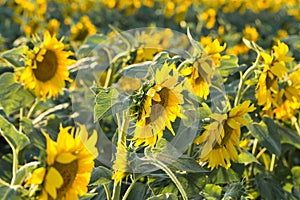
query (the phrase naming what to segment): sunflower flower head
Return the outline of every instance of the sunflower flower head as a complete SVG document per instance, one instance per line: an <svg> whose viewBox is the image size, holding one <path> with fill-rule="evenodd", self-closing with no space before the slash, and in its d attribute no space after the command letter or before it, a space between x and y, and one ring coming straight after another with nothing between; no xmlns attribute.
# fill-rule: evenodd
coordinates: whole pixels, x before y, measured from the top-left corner
<svg viewBox="0 0 300 200"><path fill-rule="evenodd" d="M212 169L217 168L219 165L227 169L231 166L231 161L236 161L238 158L238 153L236 148L239 148L240 129L241 125L246 125L250 122L244 118L244 115L249 112L251 112L255 109L253 105L250 106L250 101L246 101L241 104L237 106L232 109L226 114L212 114L211 117L213 119L212 123L204 127L205 129L202 135L198 136L194 141L195 144L203 144L199 161L204 162L208 161L208 167Z"/></svg>
<svg viewBox="0 0 300 200"><path fill-rule="evenodd" d="M262 111L267 112L271 109L272 101L272 94L278 94L278 83L279 79L284 78L285 74L289 71L286 66L286 62L290 62L294 59L291 57L287 57L286 55L288 52L288 46L285 44L279 41L277 45L273 46L273 51L271 55L264 52L259 52L263 60L263 70L259 78L257 89L256 97L258 101L258 105L264 106Z"/></svg>
<svg viewBox="0 0 300 200"><path fill-rule="evenodd" d="M65 81L71 81L67 67L75 62L75 61L68 58L68 57L73 55L73 53L69 51L64 51L64 45L62 41L58 41L55 36L51 36L47 30L44 34L44 40L42 44L31 49L27 49L26 53L25 64L25 69L20 78L20 81L24 83L24 87L30 90L34 90L35 95L45 101L46 98L57 97L59 93L62 93L62 90L65 86Z"/></svg>
<svg viewBox="0 0 300 200"><path fill-rule="evenodd" d="M136 120L136 127L135 127L133 140L135 141L135 145L138 146L144 143L145 147L149 145L154 146L162 137L166 126L174 136L175 133L172 127L171 122L175 121L177 117L183 118L184 117L181 112L181 106L184 102L183 96L181 93L183 89L182 85L178 83L179 76L174 64L168 65L166 62L161 69L157 69L154 78L154 82L150 84L148 83L142 86L143 90L143 94L139 94L140 100L138 101L133 101L133 107L136 112L134 115Z"/></svg>
<svg viewBox="0 0 300 200"><path fill-rule="evenodd" d="M31 176L26 183L25 188L29 185L38 185L41 189L40 199L46 200L49 199L62 199L69 200L78 199L78 195L82 195L86 193L92 170L94 166L93 160L98 156L98 152L95 148L97 134L94 132L92 136L87 139L87 133L85 128L79 132L75 132L74 128L70 127L65 127L67 128L60 127L60 131L57 137L57 142L53 141L48 134L45 133L46 141L46 162L42 164L42 166L34 170Z"/></svg>
<svg viewBox="0 0 300 200"><path fill-rule="evenodd" d="M128 173L129 172L131 171L131 167L130 164L134 155L126 145L121 142L119 142L117 146L117 148L116 157L112 167L114 171L112 178L114 180L118 183L121 182L124 177L127 177Z"/></svg>
<svg viewBox="0 0 300 200"><path fill-rule="evenodd" d="M204 48L204 53L203 51L200 57L200 58L195 61L191 66L186 67L181 70L180 69L181 74L185 77L192 88L195 95L201 97L199 98L207 99L207 98L209 94L209 86L210 86L214 71L216 67L220 66L220 60L222 57L220 53L221 52L226 48L226 44L225 43L222 47L220 44L218 40L216 38L213 42L211 39L207 39L207 41L201 41L204 43L208 43Z"/></svg>
<svg viewBox="0 0 300 200"><path fill-rule="evenodd" d="M90 21L89 17L85 15L86 16L82 16L79 22L73 26L71 28L71 40L74 41L80 41L80 42L84 41L87 36L91 35L96 33L96 28L92 22Z"/></svg>

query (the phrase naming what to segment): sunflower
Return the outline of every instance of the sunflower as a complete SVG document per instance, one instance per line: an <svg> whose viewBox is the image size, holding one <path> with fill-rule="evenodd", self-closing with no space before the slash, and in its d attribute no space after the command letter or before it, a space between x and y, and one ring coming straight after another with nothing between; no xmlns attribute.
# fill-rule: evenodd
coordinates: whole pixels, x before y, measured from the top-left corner
<svg viewBox="0 0 300 200"><path fill-rule="evenodd" d="M219 165L227 169L231 166L231 160L235 162L238 158L238 153L236 148L239 148L240 130L240 126L243 125L245 126L250 122L243 117L246 113L251 112L256 109L252 104L250 107L250 101L246 101L241 104L237 106L232 109L226 114L212 114L211 117L214 121L210 124L204 127L205 129L202 135L198 136L194 141L195 144L203 144L203 145L199 161L204 162L208 161L208 167L212 169L217 168Z"/></svg>
<svg viewBox="0 0 300 200"><path fill-rule="evenodd" d="M129 153L126 148L124 144L120 142L119 141L117 148L116 158L113 165L114 175L113 173L112 179L116 181L116 183L119 183L126 175L127 177L128 167L128 159Z"/></svg>
<svg viewBox="0 0 300 200"><path fill-rule="evenodd" d="M214 41L208 44L204 47L204 51L200 58L195 62L194 62L192 66L187 67L181 70L180 71L183 76L187 78L187 80L192 87L195 94L201 98L206 99L209 94L209 89L215 68L220 66L220 59L223 57L219 54L226 48L226 44L225 43L222 47L220 44L218 40L214 40Z"/></svg>
<svg viewBox="0 0 300 200"><path fill-rule="evenodd" d="M184 102L183 96L181 93L183 90L182 84L178 84L178 80L179 76L174 64L174 63L169 66L166 62L161 69L156 69L155 79L155 83L151 84L147 83L147 86L141 86L147 91L143 91L145 95L142 96L142 99L136 101L134 107L140 107L135 115L137 116L137 120L133 139L135 141L135 145L138 146L143 143L145 146L149 145L154 146L162 137L166 126L174 136L175 133L172 127L171 122L175 121L177 117L183 118L184 117L181 113L181 106Z"/></svg>
<svg viewBox="0 0 300 200"><path fill-rule="evenodd" d="M24 83L24 87L28 89L33 90L36 96L41 98L45 101L46 97L50 98L53 97L57 97L59 93L62 93L62 88L65 87L65 81L71 81L67 67L75 62L74 60L68 59L68 57L73 55L73 53L69 51L64 51L64 44L56 39L54 35L53 38L47 30L44 34L44 41L39 48L36 46L32 49L28 49L26 53L25 69L21 76L20 81Z"/></svg>
<svg viewBox="0 0 300 200"><path fill-rule="evenodd" d="M40 167L34 170L31 176L26 183L25 188L29 185L35 186L37 185L42 189L39 199L43 200L52 199L60 199L71 200L78 199L78 195L82 195L86 193L92 170L94 166L93 160L98 156L98 152L95 146L97 138L96 132L88 139L86 128L82 126L80 132L75 132L74 128L70 127L63 128L61 125L60 130L57 138L57 142L53 141L48 134L45 133L46 141L46 151L47 155L45 163ZM71 134L68 132L71 131Z"/></svg>
<svg viewBox="0 0 300 200"><path fill-rule="evenodd" d="M71 35L70 37L72 41L80 41L80 42L84 41L87 36L91 35L96 33L96 28L92 22L90 21L89 17L85 15L81 17L79 22L75 25L71 27Z"/></svg>
<svg viewBox="0 0 300 200"><path fill-rule="evenodd" d="M279 79L284 77L285 73L289 71L286 67L286 62L290 62L294 59L291 57L287 57L286 55L288 52L288 47L286 44L282 43L279 41L277 46L273 46L273 51L271 55L268 54L264 52L260 52L260 54L263 60L263 65L264 67L262 72L259 78L257 86L257 90L256 97L258 101L258 105L263 106L263 110L264 112L268 112L271 108L272 102L272 93L276 94L276 93L280 92L278 90L278 83Z"/></svg>
<svg viewBox="0 0 300 200"><path fill-rule="evenodd" d="M300 107L300 82L299 78L300 74L299 70L291 73L288 78L287 82L284 88L282 88L278 94L273 99L273 103L275 108L273 111L275 115L275 118L284 121L288 121L292 119L298 111Z"/></svg>

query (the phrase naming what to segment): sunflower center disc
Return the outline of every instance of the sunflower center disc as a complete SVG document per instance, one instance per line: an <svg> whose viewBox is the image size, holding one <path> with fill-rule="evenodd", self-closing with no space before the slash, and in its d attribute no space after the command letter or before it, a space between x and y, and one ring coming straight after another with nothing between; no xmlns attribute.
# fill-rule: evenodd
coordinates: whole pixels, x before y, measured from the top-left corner
<svg viewBox="0 0 300 200"><path fill-rule="evenodd" d="M54 52L47 50L46 54L45 52L44 58L42 62L37 62L37 68L32 70L36 78L40 81L45 82L53 78L56 72L58 67L58 63L56 54Z"/></svg>
<svg viewBox="0 0 300 200"><path fill-rule="evenodd" d="M73 162L66 164L64 164L57 162L54 163L54 167L58 170L61 175L63 179L63 184L57 191L57 199L61 199L72 186L77 174L78 170L78 160L74 160Z"/></svg>

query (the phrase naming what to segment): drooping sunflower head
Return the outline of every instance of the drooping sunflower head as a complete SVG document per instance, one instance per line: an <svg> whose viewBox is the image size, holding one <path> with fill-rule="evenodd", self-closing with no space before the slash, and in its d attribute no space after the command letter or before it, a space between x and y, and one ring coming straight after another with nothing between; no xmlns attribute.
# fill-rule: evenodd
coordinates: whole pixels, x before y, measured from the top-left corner
<svg viewBox="0 0 300 200"><path fill-rule="evenodd" d="M144 89L142 89L143 93L140 97L139 101L133 103L134 107L138 112L136 114L136 127L135 127L133 140L135 141L135 145L137 146L143 143L145 146L150 145L154 146L159 139L163 136L163 132L166 126L170 130L173 135L176 135L172 127L171 122L175 121L177 117L183 118L183 116L181 113L181 106L184 102L183 96L181 93L183 89L182 85L178 83L179 76L174 64L169 65L165 63L162 68L156 70L154 83L143 85Z"/></svg>
<svg viewBox="0 0 300 200"><path fill-rule="evenodd" d="M237 106L232 109L226 114L212 114L211 119L212 117L213 122L205 127L204 126L205 130L202 135L198 136L194 141L195 144L203 144L199 161L203 162L208 161L208 167L212 169L217 168L219 165L227 169L231 166L231 160L235 162L238 158L238 153L236 148L239 148L240 130L240 125L246 125L250 122L243 117L246 113L251 112L255 109L253 105L250 106L250 101L246 101L241 104Z"/></svg>
<svg viewBox="0 0 300 200"><path fill-rule="evenodd" d="M21 76L20 81L24 83L24 87L30 90L33 90L36 96L42 98L44 101L46 98L57 97L59 93L62 93L62 90L65 86L65 81L72 81L69 78L69 72L67 67L75 62L68 57L73 55L73 53L69 51L64 51L64 45L62 41L58 41L55 36L51 36L49 32L46 31L44 35L44 40L41 45L37 45L32 49L27 49L26 53L25 64L25 69Z"/></svg>
<svg viewBox="0 0 300 200"><path fill-rule="evenodd" d="M61 127L57 138L57 142L53 141L48 134L45 133L46 141L46 162L41 164L42 166L34 171L25 186L31 185L32 186L38 186L41 190L40 199L78 199L78 195L82 195L86 193L91 174L94 164L93 160L97 157L98 153L95 147L96 141L97 140L96 131L88 140L86 129L83 129L79 132L75 132L74 128L70 127L65 128Z"/></svg>
<svg viewBox="0 0 300 200"><path fill-rule="evenodd" d="M213 41L210 37L203 38L201 39L201 43L204 44L204 48L199 57L194 59L196 60L188 66L180 70L181 74L185 77L192 88L195 95L201 98L207 99L209 92L209 88L211 84L211 81L213 77L215 69L220 66L220 60L222 57L220 53L227 47L225 43L222 47L217 39Z"/></svg>
<svg viewBox="0 0 300 200"><path fill-rule="evenodd" d="M112 178L114 180L118 183L122 181L123 178L128 176L133 170L133 167L135 167L135 164L134 160L136 159L135 154L132 148L130 147L126 147L126 145L121 142L118 142L117 147L117 151L115 155L115 159L112 168L114 171Z"/></svg>

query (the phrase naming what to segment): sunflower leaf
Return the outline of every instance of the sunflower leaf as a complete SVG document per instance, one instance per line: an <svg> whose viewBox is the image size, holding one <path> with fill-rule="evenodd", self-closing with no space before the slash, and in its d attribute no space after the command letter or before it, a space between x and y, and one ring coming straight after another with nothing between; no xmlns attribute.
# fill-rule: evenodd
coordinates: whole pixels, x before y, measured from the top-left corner
<svg viewBox="0 0 300 200"><path fill-rule="evenodd" d="M201 193L205 198L206 199L220 199L221 197L222 189L223 188L217 185L211 184L206 184L205 187Z"/></svg>
<svg viewBox="0 0 300 200"><path fill-rule="evenodd" d="M112 88L104 89L105 88L100 88L98 89L99 93L96 96L95 100L94 115L94 122L95 122L111 115L114 113L118 113L126 109L127 108L126 106L127 104L119 100L118 99L118 93L116 89Z"/></svg>
<svg viewBox="0 0 300 200"><path fill-rule="evenodd" d="M13 148L17 150L21 150L26 146L29 144L29 138L25 135L17 131L16 128L1 115L0 116L0 133L8 142L11 146L11 148Z"/></svg>
<svg viewBox="0 0 300 200"><path fill-rule="evenodd" d="M224 77L228 77L228 76L233 74L238 71L243 70L246 68L244 67L239 67L238 62L238 57L234 55L228 55L229 58L221 59L221 65L218 69L219 73Z"/></svg>
<svg viewBox="0 0 300 200"><path fill-rule="evenodd" d="M3 74L0 77L0 89L1 87L0 94L0 104L3 108L5 112L9 115L14 112L19 110L19 109L32 104L34 100L34 98L31 93L24 89L23 86L19 84L15 81L14 74L8 72Z"/></svg>
<svg viewBox="0 0 300 200"><path fill-rule="evenodd" d="M294 130L287 127L285 127L281 125L277 124L278 126L278 132L280 136L280 141L282 144L285 143L290 144L299 149L300 149L300 138L297 132Z"/></svg>
<svg viewBox="0 0 300 200"><path fill-rule="evenodd" d="M24 46L19 46L21 47L14 48L4 52L0 54L0 57L4 58L7 62L11 64L15 67L19 67L24 65L23 64L21 60L22 60L22 53L26 52L25 51L25 50Z"/></svg>
<svg viewBox="0 0 300 200"><path fill-rule="evenodd" d="M277 130L277 127L273 120L269 118L265 117L262 119L264 120L259 123L254 123L250 124L247 126L251 133L255 138L257 138L261 145L265 147L272 153L278 155L276 156L280 155L281 151L280 137Z"/></svg>
<svg viewBox="0 0 300 200"><path fill-rule="evenodd" d="M94 169L92 173L90 183L89 185L92 186L98 186L104 184L110 183L112 180L112 174L110 170L102 166L101 166L94 168Z"/></svg>
<svg viewBox="0 0 300 200"><path fill-rule="evenodd" d="M243 150L242 150L240 154L239 153L237 162L239 163L243 163L246 164L255 162L256 163L260 164L258 160L255 158L256 157L247 151Z"/></svg>

